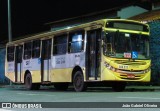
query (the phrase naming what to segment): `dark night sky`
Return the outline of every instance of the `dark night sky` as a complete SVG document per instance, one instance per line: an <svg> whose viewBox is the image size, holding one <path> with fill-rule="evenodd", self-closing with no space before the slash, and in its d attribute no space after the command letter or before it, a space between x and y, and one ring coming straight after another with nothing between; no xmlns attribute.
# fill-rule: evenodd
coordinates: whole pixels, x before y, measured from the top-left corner
<svg viewBox="0 0 160 111"><path fill-rule="evenodd" d="M98 11L104 10L123 5L123 4L127 3L133 0L11 0L11 4L12 26L12 32L13 38L22 36L39 32L43 31L48 29L43 25L46 23L55 21L68 18L82 15ZM7 22L7 0L0 0L0 42L1 42L8 39L8 34L7 27L8 29Z"/></svg>

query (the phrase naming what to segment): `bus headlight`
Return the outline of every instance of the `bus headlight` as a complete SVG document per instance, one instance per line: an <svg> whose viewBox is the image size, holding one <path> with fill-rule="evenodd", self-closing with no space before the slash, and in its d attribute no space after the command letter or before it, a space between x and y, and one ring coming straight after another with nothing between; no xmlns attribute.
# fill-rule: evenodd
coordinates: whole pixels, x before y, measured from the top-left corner
<svg viewBox="0 0 160 111"><path fill-rule="evenodd" d="M150 67L145 70L144 69L144 73L146 73L150 71Z"/></svg>
<svg viewBox="0 0 160 111"><path fill-rule="evenodd" d="M110 69L111 70L115 72L116 70L117 69L111 66Z"/></svg>

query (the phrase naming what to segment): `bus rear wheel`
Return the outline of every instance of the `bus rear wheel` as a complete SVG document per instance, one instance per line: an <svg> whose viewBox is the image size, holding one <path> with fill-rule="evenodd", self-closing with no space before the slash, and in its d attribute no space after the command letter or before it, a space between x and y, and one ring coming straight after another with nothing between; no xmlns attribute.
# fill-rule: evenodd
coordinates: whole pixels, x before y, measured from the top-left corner
<svg viewBox="0 0 160 111"><path fill-rule="evenodd" d="M31 90L38 90L40 88L40 84L36 83L32 83L32 78L30 73L28 73L25 78L25 85L26 89Z"/></svg>
<svg viewBox="0 0 160 111"><path fill-rule="evenodd" d="M56 90L63 90L61 91L66 90L67 90L69 85L69 83L54 83L54 86Z"/></svg>
<svg viewBox="0 0 160 111"><path fill-rule="evenodd" d="M112 89L117 92L121 92L125 90L126 84L126 82L114 82L112 86Z"/></svg>
<svg viewBox="0 0 160 111"><path fill-rule="evenodd" d="M78 92L85 91L87 88L85 81L84 83L84 78L82 72L80 71L78 71L74 74L73 79L73 85L76 92Z"/></svg>

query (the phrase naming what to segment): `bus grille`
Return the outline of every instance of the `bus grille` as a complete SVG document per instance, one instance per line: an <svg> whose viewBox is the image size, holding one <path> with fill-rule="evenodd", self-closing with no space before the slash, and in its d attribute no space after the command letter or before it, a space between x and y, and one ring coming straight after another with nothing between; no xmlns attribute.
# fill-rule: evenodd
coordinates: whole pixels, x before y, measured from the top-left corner
<svg viewBox="0 0 160 111"><path fill-rule="evenodd" d="M122 79L132 80L136 80L140 79L144 77L144 74L133 74L132 73L133 77L129 76L131 77L127 76L130 74L120 74L120 76L118 76Z"/></svg>

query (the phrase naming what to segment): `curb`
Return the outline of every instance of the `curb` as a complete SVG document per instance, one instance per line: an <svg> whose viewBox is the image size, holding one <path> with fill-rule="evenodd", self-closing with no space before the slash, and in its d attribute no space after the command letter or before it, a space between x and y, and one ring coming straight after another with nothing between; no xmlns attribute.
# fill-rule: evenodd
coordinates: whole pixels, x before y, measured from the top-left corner
<svg viewBox="0 0 160 111"><path fill-rule="evenodd" d="M160 86L126 86L125 91L154 91L158 90L159 91L160 90ZM24 89L25 87L25 85L0 85L0 88L14 88L19 89L17 88L21 89ZM48 86L46 87L42 86L42 88L45 88L50 89L50 87Z"/></svg>
<svg viewBox="0 0 160 111"><path fill-rule="evenodd" d="M25 86L23 85L2 85L4 86L0 86L0 88L25 88Z"/></svg>
<svg viewBox="0 0 160 111"><path fill-rule="evenodd" d="M160 90L160 86L127 86L125 90L136 91L153 91Z"/></svg>
<svg viewBox="0 0 160 111"><path fill-rule="evenodd" d="M0 85L0 88L5 88L7 86L3 85Z"/></svg>

